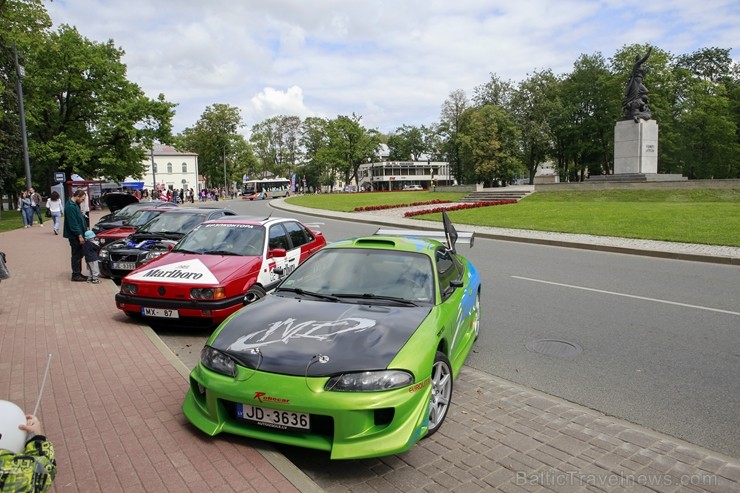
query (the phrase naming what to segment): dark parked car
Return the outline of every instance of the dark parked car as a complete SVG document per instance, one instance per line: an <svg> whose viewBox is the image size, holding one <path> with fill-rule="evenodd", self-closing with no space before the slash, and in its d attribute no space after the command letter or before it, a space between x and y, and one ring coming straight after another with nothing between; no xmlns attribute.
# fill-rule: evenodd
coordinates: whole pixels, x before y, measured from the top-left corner
<svg viewBox="0 0 740 493"><path fill-rule="evenodd" d="M140 227L157 217L162 213L172 209L168 207L142 207L137 209L130 218L126 220L124 225L100 231L95 235L101 246L104 246L117 240L125 238L131 235Z"/></svg>
<svg viewBox="0 0 740 493"><path fill-rule="evenodd" d="M101 248L99 257L101 275L115 279L120 279L136 268L151 260L167 253L182 237L204 221L223 217L237 215L233 211L225 209L209 208L174 208L165 212L141 227L127 238L115 241Z"/></svg>
<svg viewBox="0 0 740 493"><path fill-rule="evenodd" d="M116 228L127 225L134 213L142 208L160 207L167 208L177 208L176 204L170 202L156 201L140 202L136 201L128 204L121 208L109 204L115 211L100 218L98 222L93 226L92 230L97 234L105 230ZM131 195L124 194L119 195L127 195L135 200L137 199ZM110 201L109 197L107 200Z"/></svg>
<svg viewBox="0 0 740 493"><path fill-rule="evenodd" d="M103 195L102 198L103 203L107 206L111 213L114 213L123 208L131 204L139 202L139 199L135 196L129 193L115 192L110 192Z"/></svg>

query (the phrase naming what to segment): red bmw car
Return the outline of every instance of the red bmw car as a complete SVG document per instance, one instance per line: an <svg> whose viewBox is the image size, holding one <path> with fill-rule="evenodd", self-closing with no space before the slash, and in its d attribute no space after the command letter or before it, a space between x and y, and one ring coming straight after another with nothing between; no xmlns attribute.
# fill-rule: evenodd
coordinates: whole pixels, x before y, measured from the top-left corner
<svg viewBox="0 0 740 493"><path fill-rule="evenodd" d="M243 306L261 298L306 259L326 245L326 240L316 225L306 225L294 219L284 218L260 218L241 216L232 216L204 222L189 233L167 254L149 262L128 274L122 281L120 291L115 297L117 306L129 316L186 326L214 326Z"/></svg>

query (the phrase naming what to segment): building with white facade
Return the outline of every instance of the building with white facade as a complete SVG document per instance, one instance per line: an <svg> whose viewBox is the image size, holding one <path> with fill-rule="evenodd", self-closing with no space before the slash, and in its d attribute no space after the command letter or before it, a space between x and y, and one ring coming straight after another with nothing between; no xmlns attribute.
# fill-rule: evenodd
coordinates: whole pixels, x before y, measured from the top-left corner
<svg viewBox="0 0 740 493"><path fill-rule="evenodd" d="M421 161L388 161L372 162L360 165L359 170L359 188L367 190L403 190L404 186L419 185L425 189L430 189L436 186L446 186L455 184L455 178L451 176L449 162L425 160Z"/></svg>
<svg viewBox="0 0 740 493"><path fill-rule="evenodd" d="M170 146L162 144L155 144L148 157L143 163L146 170L143 176L138 181L143 182L143 188L151 190L157 185L160 189L176 190L193 188L197 194L204 186L204 179L199 175L198 166L198 155L194 153L180 152Z"/></svg>

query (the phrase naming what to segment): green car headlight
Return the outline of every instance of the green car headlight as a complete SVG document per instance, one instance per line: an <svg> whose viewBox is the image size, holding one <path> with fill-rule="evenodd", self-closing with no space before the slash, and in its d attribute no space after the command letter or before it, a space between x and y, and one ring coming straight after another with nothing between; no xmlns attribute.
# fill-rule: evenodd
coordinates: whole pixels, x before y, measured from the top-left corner
<svg viewBox="0 0 740 493"><path fill-rule="evenodd" d="M361 392L383 391L395 389L411 385L414 381L413 377L409 372L398 370L385 370L383 371L369 371L354 373L348 373L332 377L325 386L326 391Z"/></svg>
<svg viewBox="0 0 740 493"><path fill-rule="evenodd" d="M209 346L205 346L201 352L201 363L207 368L218 373L233 377L236 376L236 362L231 358L225 354Z"/></svg>

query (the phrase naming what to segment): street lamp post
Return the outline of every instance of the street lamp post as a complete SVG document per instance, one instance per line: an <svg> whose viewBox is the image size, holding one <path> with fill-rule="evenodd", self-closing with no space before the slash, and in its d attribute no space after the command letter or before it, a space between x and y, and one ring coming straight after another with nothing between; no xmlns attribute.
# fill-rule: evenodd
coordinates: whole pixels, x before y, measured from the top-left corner
<svg viewBox="0 0 740 493"><path fill-rule="evenodd" d="M223 157L224 177L224 194L228 193L227 192L227 178L226 157L226 148L224 145L223 153Z"/></svg>
<svg viewBox="0 0 740 493"><path fill-rule="evenodd" d="M156 165L154 161L154 145L152 142L152 148L151 146L150 152L152 168L153 185L152 196L151 198L153 199L154 192L155 192L157 188L156 185Z"/></svg>
<svg viewBox="0 0 740 493"><path fill-rule="evenodd" d="M21 79L25 76L25 69L19 64L17 51L15 41L13 47L14 61L17 75L16 80L16 86L19 104L20 121L21 129L23 154L27 188L31 188L32 186L28 148L25 113L24 108L24 102Z"/></svg>

